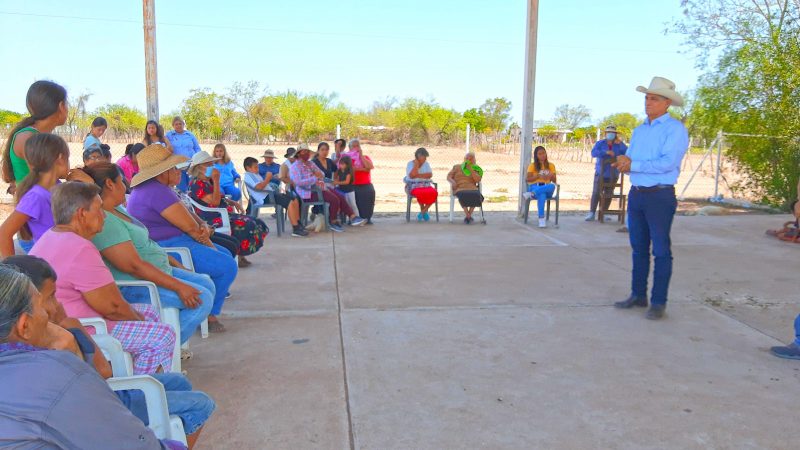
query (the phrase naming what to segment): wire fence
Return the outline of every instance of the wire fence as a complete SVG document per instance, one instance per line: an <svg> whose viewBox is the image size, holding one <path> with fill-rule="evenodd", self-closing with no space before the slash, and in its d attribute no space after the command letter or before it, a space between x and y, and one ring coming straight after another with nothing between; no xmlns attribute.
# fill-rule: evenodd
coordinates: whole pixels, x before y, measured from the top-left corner
<svg viewBox="0 0 800 450"><path fill-rule="evenodd" d="M471 148L477 155L477 162L484 170L483 193L486 198L484 208L488 211L515 211L518 205L519 159L520 146L518 142L508 141L484 145L473 140ZM591 155L591 145L580 143L545 143L551 161L555 164L561 189L561 209L565 211L588 211L593 184L594 161ZM417 146L380 144L362 140L362 147L365 153L372 158L376 168L372 172L372 179L376 192L376 213L406 211L406 198L403 181L407 163L412 160ZM433 171L433 180L439 183L439 207L443 211L449 208L450 187L446 180L447 173L463 160L466 149L462 146L425 146L430 153L429 162ZM715 158L707 158L700 168L686 191L685 198L707 198L714 195L716 168ZM287 147L297 144L275 143L268 145L225 144L238 171L243 174L243 159L250 156L262 161L261 156L266 149L273 149L280 163ZM690 152L684 160L678 187L682 189L700 163L703 154ZM70 142L71 167L82 167L82 143ZM736 177L733 164L724 156L721 165L722 178L728 182ZM114 162L123 155L127 142L109 142ZM14 200L6 192L6 185L0 181L0 201L7 203ZM733 193L725 182L719 185L721 195L728 197ZM201 147L210 153L214 143L201 143ZM315 149L316 143L309 143Z"/></svg>

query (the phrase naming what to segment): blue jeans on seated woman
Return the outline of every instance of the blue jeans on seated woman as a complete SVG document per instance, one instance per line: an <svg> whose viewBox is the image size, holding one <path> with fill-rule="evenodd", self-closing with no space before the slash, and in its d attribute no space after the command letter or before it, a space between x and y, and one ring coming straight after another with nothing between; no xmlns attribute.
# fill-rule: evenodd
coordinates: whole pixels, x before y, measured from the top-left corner
<svg viewBox="0 0 800 450"><path fill-rule="evenodd" d="M233 184L220 185L223 195L227 195L231 196L231 199L235 201L239 201L242 196L241 190Z"/></svg>
<svg viewBox="0 0 800 450"><path fill-rule="evenodd" d="M176 292L162 287L157 286L162 307L169 308L175 308L179 309L180 333L180 344L186 343L194 333L199 325L207 318L212 308L216 291L214 284L207 275L176 268L172 268L173 276L183 282L199 290L200 294L201 305L193 309L186 306L179 297ZM123 296L129 303L149 303L149 294L144 287L129 286L119 288Z"/></svg>
<svg viewBox="0 0 800 450"><path fill-rule="evenodd" d="M187 247L191 253L196 272L209 275L215 287L214 300L210 314L216 316L220 314L227 294L238 273L238 266L236 261L225 248L215 244L214 248L199 243L184 233L175 237L159 241L158 244L163 247Z"/></svg>
<svg viewBox="0 0 800 450"><path fill-rule="evenodd" d="M184 430L187 435L195 433L210 417L215 408L215 403L205 392L193 391L190 381L183 375L179 373L160 373L151 375L164 386L169 414L179 416L183 422ZM136 390L116 391L123 404L148 427L149 423L144 395L141 391Z"/></svg>
<svg viewBox="0 0 800 450"><path fill-rule="evenodd" d="M545 203L548 198L552 198L555 191L556 184L548 183L542 185L532 184L528 186L528 190L537 201L538 217L543 219L545 216Z"/></svg>

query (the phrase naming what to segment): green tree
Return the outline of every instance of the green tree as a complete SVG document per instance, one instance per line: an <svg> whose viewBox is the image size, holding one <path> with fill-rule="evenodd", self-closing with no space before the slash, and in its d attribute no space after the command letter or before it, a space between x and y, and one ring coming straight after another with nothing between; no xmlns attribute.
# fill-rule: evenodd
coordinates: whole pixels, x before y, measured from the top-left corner
<svg viewBox="0 0 800 450"><path fill-rule="evenodd" d="M763 137L726 137L727 153L744 175L736 185L772 204L784 204L797 196L796 188L800 171L800 70L800 5L793 1L757 0L719 0L715 2L684 1L685 16L677 25L677 30L686 36L686 42L696 49L701 58L715 50L720 55L715 66L700 78L689 115L697 134L710 138L720 131L767 136Z"/></svg>
<svg viewBox="0 0 800 450"><path fill-rule="evenodd" d="M486 117L482 113L479 109L475 108L467 109L463 114L463 118L464 122L470 124L471 131L477 133L482 133L486 130L488 126Z"/></svg>
<svg viewBox="0 0 800 450"><path fill-rule="evenodd" d="M12 127L22 119L23 115L9 110L0 109L0 127L5 129L9 129Z"/></svg>
<svg viewBox="0 0 800 450"><path fill-rule="evenodd" d="M480 113L485 117L486 125L486 129L498 132L505 131L508 125L512 103L507 98L496 98L492 99L487 99L479 109Z"/></svg>
<svg viewBox="0 0 800 450"><path fill-rule="evenodd" d="M147 121L144 112L132 107L121 104L109 104L98 108L95 112L96 115L104 117L108 121L109 129L113 131L117 137L123 137L130 140L140 141L144 135L145 125Z"/></svg>
<svg viewBox="0 0 800 450"><path fill-rule="evenodd" d="M554 124L558 127L572 130L579 127L591 118L591 111L584 105L573 106L566 104L562 104L556 108L554 115Z"/></svg>
<svg viewBox="0 0 800 450"><path fill-rule="evenodd" d="M244 84L237 82L232 85L228 92L226 98L228 105L231 109L238 110L243 114L246 121L253 131L254 137L256 143L261 143L261 137L262 127L276 120L274 105L270 102L265 100L266 88L262 88L259 82L253 80Z"/></svg>
<svg viewBox="0 0 800 450"><path fill-rule="evenodd" d="M67 102L68 106L68 111L67 120L65 124L66 127L73 136L79 136L87 132L93 118L91 119L87 117L86 105L92 94L88 93L83 93L75 97L70 97Z"/></svg>
<svg viewBox="0 0 800 450"><path fill-rule="evenodd" d="M598 127L602 132L606 127L611 125L616 126L619 134L628 139L632 136L632 131L643 122L641 120L631 113L623 112L609 115L603 118L600 122Z"/></svg>
<svg viewBox="0 0 800 450"><path fill-rule="evenodd" d="M180 110L180 114L186 122L186 126L200 139L208 139L221 140L223 136L224 130L223 115L221 113L225 100L222 96L214 92L210 88L190 89L190 94L183 102Z"/></svg>

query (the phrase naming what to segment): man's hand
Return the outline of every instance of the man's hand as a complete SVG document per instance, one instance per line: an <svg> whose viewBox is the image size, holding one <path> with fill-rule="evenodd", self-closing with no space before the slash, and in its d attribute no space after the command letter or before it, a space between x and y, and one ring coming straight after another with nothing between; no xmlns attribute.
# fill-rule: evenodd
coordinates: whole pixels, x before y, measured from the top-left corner
<svg viewBox="0 0 800 450"><path fill-rule="evenodd" d="M616 162L612 164L612 168L613 167L617 168L620 172L625 173L629 173L631 168L631 160L627 155L621 155L617 157Z"/></svg>
<svg viewBox="0 0 800 450"><path fill-rule="evenodd" d="M613 157L614 155L614 154L613 150L609 150L605 153L609 156Z"/></svg>
<svg viewBox="0 0 800 450"><path fill-rule="evenodd" d="M13 180L9 185L6 191L6 193L12 196L14 196L16 192L16 184Z"/></svg>
<svg viewBox="0 0 800 450"><path fill-rule="evenodd" d="M200 291L193 287L189 285L184 283L180 283L179 287L175 291L178 295L182 302L189 308L194 309L201 305L200 297Z"/></svg>
<svg viewBox="0 0 800 450"><path fill-rule="evenodd" d="M213 168L211 172L211 178L215 183L215 184L219 182L220 178L220 174L221 175L218 169L214 168Z"/></svg>

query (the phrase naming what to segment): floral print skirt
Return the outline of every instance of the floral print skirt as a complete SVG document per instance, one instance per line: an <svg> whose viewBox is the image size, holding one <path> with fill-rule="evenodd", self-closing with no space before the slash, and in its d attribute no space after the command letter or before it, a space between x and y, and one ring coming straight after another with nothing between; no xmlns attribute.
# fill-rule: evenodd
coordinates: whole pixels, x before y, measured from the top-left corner
<svg viewBox="0 0 800 450"><path fill-rule="evenodd" d="M269 232L268 226L261 220L250 216L233 213L229 213L232 236L239 241L239 248L238 256L247 256L255 253L263 246L265 239ZM210 221L205 217L202 218L214 227L218 228L222 225L221 220L218 216Z"/></svg>

